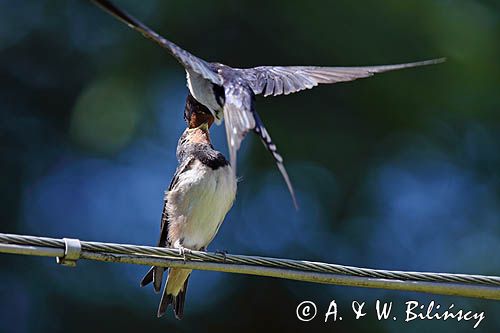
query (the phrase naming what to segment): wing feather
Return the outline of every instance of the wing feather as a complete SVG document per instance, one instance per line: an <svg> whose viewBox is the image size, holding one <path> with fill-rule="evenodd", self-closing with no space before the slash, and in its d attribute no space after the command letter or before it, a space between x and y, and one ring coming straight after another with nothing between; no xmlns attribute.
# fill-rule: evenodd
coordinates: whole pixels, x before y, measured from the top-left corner
<svg viewBox="0 0 500 333"><path fill-rule="evenodd" d="M263 94L264 96L288 94L315 87L319 84L330 84L340 82L344 82L369 77L377 73L392 71L401 69L441 63L445 61L445 57L431 60L392 65L354 67L328 67L306 66L263 66L246 69L238 69L251 88L254 94Z"/></svg>
<svg viewBox="0 0 500 333"><path fill-rule="evenodd" d="M168 192L174 188L177 184L179 179L179 175L189 169L192 159L187 159L179 165L172 179L167 191L165 193L162 214L161 219L160 236L157 247L170 247L171 245L168 240L169 232L169 217L167 209L167 198ZM155 291L158 292L161 290L163 275L165 268L161 267L153 267L150 271L152 275L152 280ZM144 286L144 282L140 284Z"/></svg>
<svg viewBox="0 0 500 333"><path fill-rule="evenodd" d="M222 85L222 80L218 74L213 70L211 65L205 61L197 57L185 50L181 48L174 43L161 36L138 20L116 6L111 2L107 0L90 0L101 8L118 19L126 24L131 28L141 33L145 37L155 42L165 49L180 63L186 68L192 70L213 83L218 85Z"/></svg>

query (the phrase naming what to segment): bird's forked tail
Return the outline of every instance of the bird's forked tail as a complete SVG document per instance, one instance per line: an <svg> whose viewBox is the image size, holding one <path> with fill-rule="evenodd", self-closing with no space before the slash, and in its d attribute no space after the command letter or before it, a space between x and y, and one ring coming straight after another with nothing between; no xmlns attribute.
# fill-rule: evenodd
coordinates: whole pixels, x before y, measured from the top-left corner
<svg viewBox="0 0 500 333"><path fill-rule="evenodd" d="M190 274L193 271L188 269L171 268L168 273L167 282L164 288L163 294L159 306L157 316L160 317L164 315L168 306L168 305L172 304L173 310L176 318L180 320L183 316L184 311L185 297L187 290L188 282Z"/></svg>

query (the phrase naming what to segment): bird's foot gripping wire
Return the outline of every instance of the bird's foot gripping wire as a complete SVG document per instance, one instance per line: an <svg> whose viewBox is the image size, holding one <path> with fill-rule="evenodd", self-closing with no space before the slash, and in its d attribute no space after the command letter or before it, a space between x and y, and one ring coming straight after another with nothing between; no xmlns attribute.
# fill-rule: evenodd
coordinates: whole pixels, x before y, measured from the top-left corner
<svg viewBox="0 0 500 333"><path fill-rule="evenodd" d="M191 253L191 250L185 247L180 246L179 248L178 246L178 251L180 256L182 256L184 262L186 262L187 258L186 257L186 253L189 254Z"/></svg>
<svg viewBox="0 0 500 333"><path fill-rule="evenodd" d="M226 262L228 251L226 250L216 250L215 253L223 256L223 262Z"/></svg>

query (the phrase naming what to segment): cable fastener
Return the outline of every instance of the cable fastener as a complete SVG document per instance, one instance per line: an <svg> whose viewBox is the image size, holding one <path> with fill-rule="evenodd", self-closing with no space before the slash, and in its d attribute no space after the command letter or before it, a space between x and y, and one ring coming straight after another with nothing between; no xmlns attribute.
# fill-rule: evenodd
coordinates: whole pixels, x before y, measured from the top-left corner
<svg viewBox="0 0 500 333"><path fill-rule="evenodd" d="M80 257L81 253L81 245L80 240L76 239L66 238L62 238L65 244L65 248L64 257L56 257L56 262L59 264L70 267L75 267L77 261Z"/></svg>

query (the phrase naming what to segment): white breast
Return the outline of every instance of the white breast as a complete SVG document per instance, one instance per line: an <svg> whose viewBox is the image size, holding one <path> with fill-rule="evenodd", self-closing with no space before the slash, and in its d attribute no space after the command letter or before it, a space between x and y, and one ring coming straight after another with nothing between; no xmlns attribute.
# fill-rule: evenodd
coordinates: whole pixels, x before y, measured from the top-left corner
<svg viewBox="0 0 500 333"><path fill-rule="evenodd" d="M167 195L167 209L169 216L170 230L177 230L171 234L176 238L170 240L176 247L180 245L188 248L197 250L207 246L215 236L225 216L231 207L236 196L236 179L229 165L213 170L196 159L193 164L191 169L179 175L179 180L176 185Z"/></svg>

